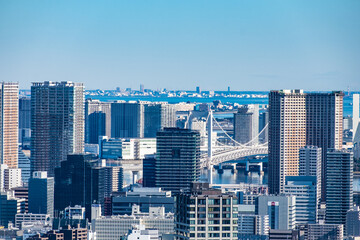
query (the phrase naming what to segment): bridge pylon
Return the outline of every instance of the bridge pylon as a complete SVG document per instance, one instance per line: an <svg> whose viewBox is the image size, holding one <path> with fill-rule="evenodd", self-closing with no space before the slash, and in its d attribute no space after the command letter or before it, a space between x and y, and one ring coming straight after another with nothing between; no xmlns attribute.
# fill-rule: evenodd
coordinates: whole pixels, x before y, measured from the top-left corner
<svg viewBox="0 0 360 240"><path fill-rule="evenodd" d="M213 142L212 136L213 128L213 116L211 108L209 111L208 122L207 121L208 125L208 178L209 184L213 184L212 173L212 169L213 167L211 163L212 161Z"/></svg>

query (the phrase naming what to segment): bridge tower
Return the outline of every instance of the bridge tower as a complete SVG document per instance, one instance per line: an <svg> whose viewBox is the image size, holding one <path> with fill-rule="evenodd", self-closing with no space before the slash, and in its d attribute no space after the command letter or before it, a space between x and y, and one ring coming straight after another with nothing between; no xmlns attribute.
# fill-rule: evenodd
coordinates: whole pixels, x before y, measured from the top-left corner
<svg viewBox="0 0 360 240"><path fill-rule="evenodd" d="M211 162L212 162L212 155L213 143L212 139L213 125L213 116L211 108L209 111L208 122L207 121L208 125L208 178L209 184L213 184L212 173L213 166Z"/></svg>

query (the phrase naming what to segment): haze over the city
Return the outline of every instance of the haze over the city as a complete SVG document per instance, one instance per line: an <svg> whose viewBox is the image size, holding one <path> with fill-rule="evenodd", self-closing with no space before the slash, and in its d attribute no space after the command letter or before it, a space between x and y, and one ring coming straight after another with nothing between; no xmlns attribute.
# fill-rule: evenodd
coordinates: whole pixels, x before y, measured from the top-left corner
<svg viewBox="0 0 360 240"><path fill-rule="evenodd" d="M145 88L190 89L201 86L203 90L226 90L228 85L233 90L264 90L288 88L301 88L307 90L358 90L360 86L360 2L354 0L344 1L158 1L6 1L0 0L0 81L18 81L22 90L30 87L32 81L60 81L65 80L84 83L87 89L109 89L130 87L137 88L144 83Z"/></svg>

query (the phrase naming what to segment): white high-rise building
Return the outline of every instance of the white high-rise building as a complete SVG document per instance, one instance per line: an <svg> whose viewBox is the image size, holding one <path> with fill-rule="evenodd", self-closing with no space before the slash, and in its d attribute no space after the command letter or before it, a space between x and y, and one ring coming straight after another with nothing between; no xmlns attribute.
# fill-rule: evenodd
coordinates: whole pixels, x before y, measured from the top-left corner
<svg viewBox="0 0 360 240"><path fill-rule="evenodd" d="M5 164L0 164L0 191L5 191L9 190L13 188L22 186L21 171L21 169L17 168L7 168L9 167Z"/></svg>
<svg viewBox="0 0 360 240"><path fill-rule="evenodd" d="M5 169L4 174L5 179L4 184L4 186L6 190L10 190L13 188L19 187L22 186L22 180L21 169L17 168L8 168L10 169Z"/></svg>
<svg viewBox="0 0 360 240"><path fill-rule="evenodd" d="M316 176L287 176L286 179L286 183L284 187L284 194L290 196L296 196L295 204L296 202L296 224L300 224L315 223L317 222L318 202L318 195L317 191Z"/></svg>
<svg viewBox="0 0 360 240"><path fill-rule="evenodd" d="M316 193L317 203L319 207L321 196L321 186L322 166L321 168L322 160L322 149L318 147L314 146L305 146L299 150L299 176L312 176L316 177L316 183L317 189Z"/></svg>

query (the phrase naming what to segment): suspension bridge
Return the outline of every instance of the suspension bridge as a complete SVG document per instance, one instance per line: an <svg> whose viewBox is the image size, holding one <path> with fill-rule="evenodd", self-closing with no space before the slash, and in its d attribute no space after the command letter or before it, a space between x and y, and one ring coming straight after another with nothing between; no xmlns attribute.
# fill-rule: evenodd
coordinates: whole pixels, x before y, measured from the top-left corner
<svg viewBox="0 0 360 240"><path fill-rule="evenodd" d="M221 126L213 116L212 111L210 110L207 118L208 134L208 146L207 153L203 153L200 157L200 168L208 168L210 177L209 181L212 185L212 175L211 173L214 165L218 165L222 163L242 158L249 156L262 155L268 154L268 144L267 142L260 144L258 140L260 135L268 128L268 124L263 128L261 132L246 144L242 144L233 139ZM214 141L213 138L213 125L214 121L221 130L230 140L231 145L227 145L220 142L218 140ZM246 161L246 167L248 171L249 161ZM262 168L262 162L261 164L261 170Z"/></svg>

